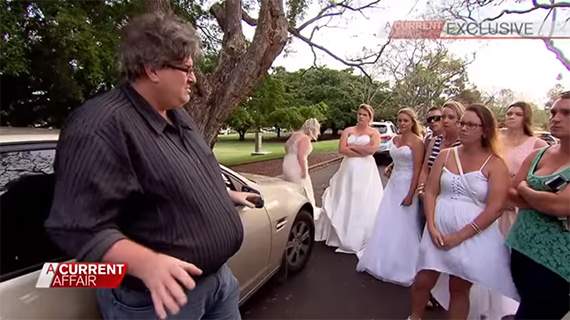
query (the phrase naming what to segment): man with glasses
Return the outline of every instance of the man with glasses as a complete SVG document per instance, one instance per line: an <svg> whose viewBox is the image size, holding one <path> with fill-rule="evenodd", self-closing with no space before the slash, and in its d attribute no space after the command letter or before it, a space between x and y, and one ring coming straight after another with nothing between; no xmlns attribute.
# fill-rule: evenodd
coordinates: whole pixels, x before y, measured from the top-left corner
<svg viewBox="0 0 570 320"><path fill-rule="evenodd" d="M195 58L199 55L198 38L190 24L174 16L154 12L135 19L122 30L121 68L128 81L115 89L90 100L72 114L60 136L55 164L56 181L53 204L46 228L56 243L79 261L128 263L127 275L119 287L114 289L98 289L97 296L103 317L107 319L164 319L169 313L183 319L241 319L238 307L239 285L225 262L241 248L244 232L235 204L253 207L258 195L227 190L217 161L212 151L201 135L194 121L182 106L190 100L191 87L196 81L193 69Z"/></svg>
<svg viewBox="0 0 570 320"><path fill-rule="evenodd" d="M433 107L429 109L427 119L427 124L431 132L426 136L424 140L424 144L426 149L426 153L430 142L431 138L439 136L443 133L443 129L441 121L442 117L442 112L441 108L437 107Z"/></svg>

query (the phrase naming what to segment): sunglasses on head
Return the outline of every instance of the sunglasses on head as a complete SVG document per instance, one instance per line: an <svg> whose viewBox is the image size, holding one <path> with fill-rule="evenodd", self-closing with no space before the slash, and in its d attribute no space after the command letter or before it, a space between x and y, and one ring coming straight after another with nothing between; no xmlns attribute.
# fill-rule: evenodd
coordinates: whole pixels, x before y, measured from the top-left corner
<svg viewBox="0 0 570 320"><path fill-rule="evenodd" d="M435 122L439 122L441 120L442 116L441 115L437 115L435 116L431 116L427 118L427 123Z"/></svg>

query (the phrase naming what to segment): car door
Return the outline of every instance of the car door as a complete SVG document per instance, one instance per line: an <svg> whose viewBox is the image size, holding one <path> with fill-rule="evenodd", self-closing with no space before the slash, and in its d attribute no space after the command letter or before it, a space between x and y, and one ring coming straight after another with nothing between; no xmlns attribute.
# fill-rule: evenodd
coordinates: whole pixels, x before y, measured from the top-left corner
<svg viewBox="0 0 570 320"><path fill-rule="evenodd" d="M94 319L101 318L93 289L39 289L35 287L43 263L69 260L48 237L43 225L50 211L53 189L53 162L55 154L55 144L22 145L2 146L0 150L0 293L0 319Z"/></svg>
<svg viewBox="0 0 570 320"><path fill-rule="evenodd" d="M240 299L246 298L266 278L269 272L269 265L271 250L272 234L269 216L264 208L250 208L238 205L237 209L241 219L244 229L244 238L240 250L230 259L228 263L233 273L239 281L240 287ZM223 172L227 187L235 191L241 191L243 187L247 185L226 171Z"/></svg>

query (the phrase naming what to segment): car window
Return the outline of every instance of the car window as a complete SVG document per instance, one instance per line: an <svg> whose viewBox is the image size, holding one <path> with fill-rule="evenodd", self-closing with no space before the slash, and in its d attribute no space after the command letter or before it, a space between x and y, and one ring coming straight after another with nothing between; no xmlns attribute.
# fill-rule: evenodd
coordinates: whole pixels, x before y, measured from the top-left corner
<svg viewBox="0 0 570 320"><path fill-rule="evenodd" d="M398 132L396 127L393 125L392 126L391 124L392 130L393 133L397 133Z"/></svg>
<svg viewBox="0 0 570 320"><path fill-rule="evenodd" d="M60 261L67 258L49 238L43 225L49 214L53 195L54 184L53 163L55 156L55 150L41 150L10 152L0 152L0 280L3 281L40 268L44 262L53 261Z"/></svg>
<svg viewBox="0 0 570 320"><path fill-rule="evenodd" d="M379 131L380 134L382 134L386 133L388 129L387 126L383 125L375 125L374 128Z"/></svg>
<svg viewBox="0 0 570 320"><path fill-rule="evenodd" d="M224 171L222 174L222 177L226 186L227 189L231 190L236 191L236 188L234 184L229 177Z"/></svg>

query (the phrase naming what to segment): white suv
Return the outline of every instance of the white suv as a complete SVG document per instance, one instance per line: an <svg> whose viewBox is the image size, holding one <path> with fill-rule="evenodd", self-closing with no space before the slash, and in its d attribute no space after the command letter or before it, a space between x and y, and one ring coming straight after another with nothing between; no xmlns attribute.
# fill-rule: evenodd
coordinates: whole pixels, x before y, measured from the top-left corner
<svg viewBox="0 0 570 320"><path fill-rule="evenodd" d="M381 142L379 147L376 152L375 157L389 157L389 152L393 137L395 137L398 133L396 126L390 121L381 121L379 122L373 122L372 127L376 129L380 134L381 138Z"/></svg>

